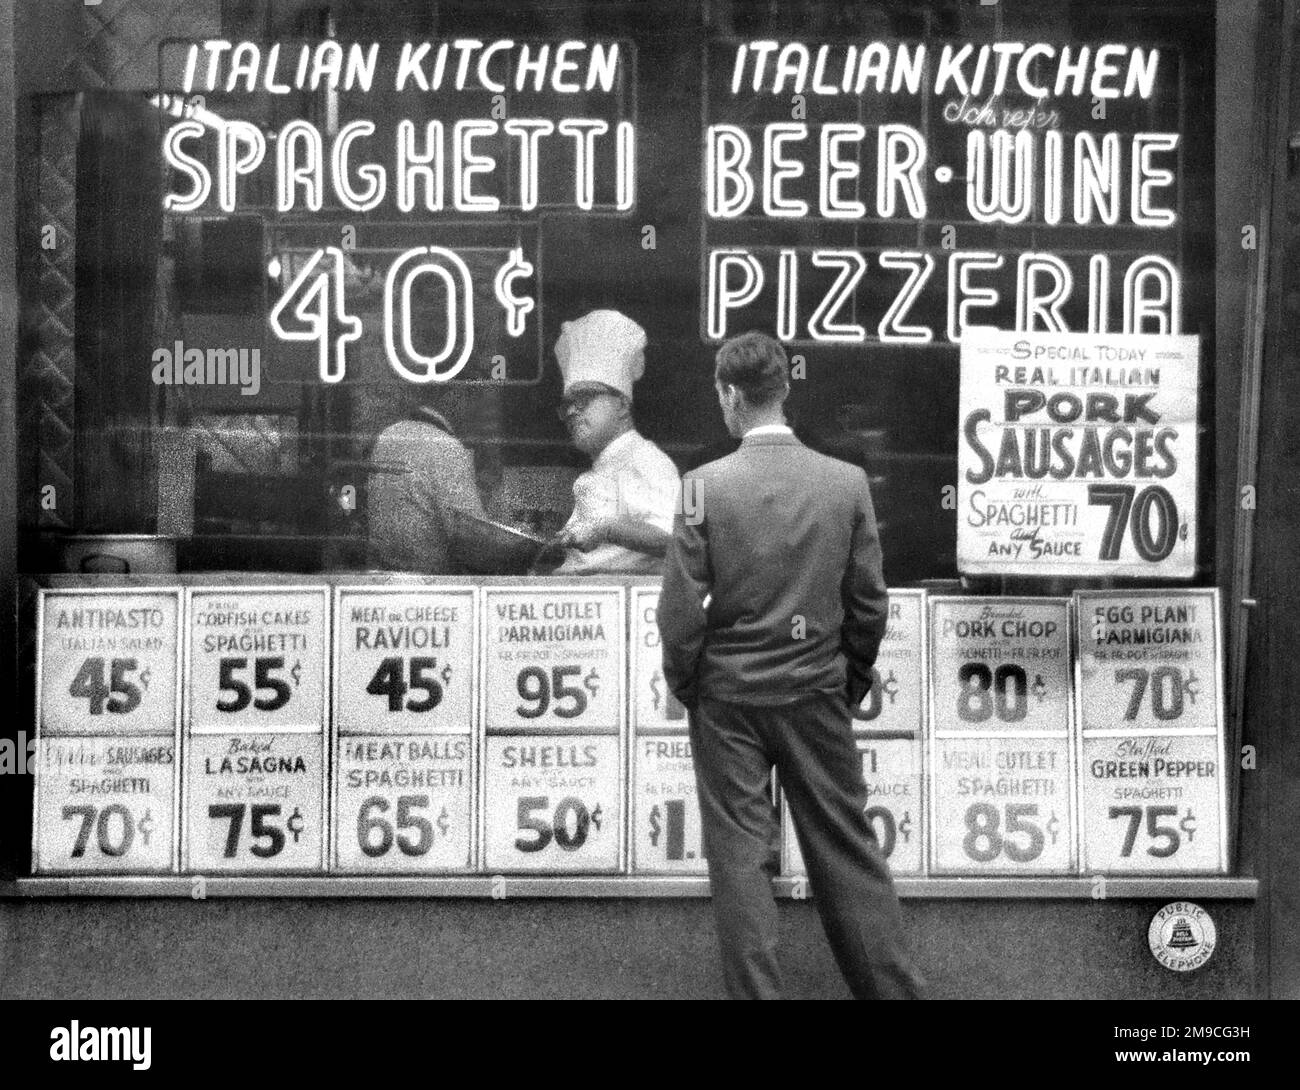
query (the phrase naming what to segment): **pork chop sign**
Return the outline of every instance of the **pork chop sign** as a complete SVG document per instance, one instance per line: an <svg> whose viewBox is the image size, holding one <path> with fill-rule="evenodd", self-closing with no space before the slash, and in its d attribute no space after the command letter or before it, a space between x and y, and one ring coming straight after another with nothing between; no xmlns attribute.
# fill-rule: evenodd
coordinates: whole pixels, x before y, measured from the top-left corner
<svg viewBox="0 0 1300 1090"><path fill-rule="evenodd" d="M1197 531L1197 461L1198 341L1195 336L1014 333L971 329L962 339L958 473L958 567L965 574L1191 577L1194 572Z"/></svg>

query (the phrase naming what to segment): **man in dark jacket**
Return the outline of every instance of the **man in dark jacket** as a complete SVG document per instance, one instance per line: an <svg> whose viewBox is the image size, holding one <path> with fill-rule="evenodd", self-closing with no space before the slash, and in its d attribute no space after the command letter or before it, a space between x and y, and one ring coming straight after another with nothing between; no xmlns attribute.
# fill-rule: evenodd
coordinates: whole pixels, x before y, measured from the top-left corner
<svg viewBox="0 0 1300 1090"><path fill-rule="evenodd" d="M915 998L921 989L902 942L899 906L886 862L865 813L866 791L848 710L866 696L889 605L873 508L864 471L807 449L784 423L783 404L789 392L788 364L781 344L757 332L725 342L717 354L715 381L728 431L743 441L736 452L688 473L666 565L658 613L667 682L688 710L704 837L727 988L734 997L774 998L780 995L776 908L764 866L774 818L767 792L773 766L789 802L819 913L844 977L857 998Z"/></svg>

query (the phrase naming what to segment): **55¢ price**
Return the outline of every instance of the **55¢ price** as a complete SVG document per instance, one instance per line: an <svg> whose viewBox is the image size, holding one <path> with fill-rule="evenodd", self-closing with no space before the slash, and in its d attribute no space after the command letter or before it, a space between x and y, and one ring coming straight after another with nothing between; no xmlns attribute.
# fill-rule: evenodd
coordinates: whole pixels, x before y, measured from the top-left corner
<svg viewBox="0 0 1300 1090"><path fill-rule="evenodd" d="M251 660L246 657L222 657L219 661L219 689L221 693L214 705L219 712L231 714L242 712L250 706L265 712L274 712L288 704L301 681L302 665L297 659L287 670L284 656L257 656Z"/></svg>

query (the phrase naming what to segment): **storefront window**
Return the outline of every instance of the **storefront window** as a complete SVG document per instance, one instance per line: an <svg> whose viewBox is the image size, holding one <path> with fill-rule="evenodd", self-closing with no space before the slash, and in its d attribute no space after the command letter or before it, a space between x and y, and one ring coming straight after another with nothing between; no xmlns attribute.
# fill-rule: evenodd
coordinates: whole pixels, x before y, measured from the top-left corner
<svg viewBox="0 0 1300 1090"><path fill-rule="evenodd" d="M554 348L563 323L599 307L621 311L647 330L646 369L633 398L638 427L685 470L727 446L712 390L712 353L723 337L754 327L778 334L796 366L791 413L806 441L864 467L871 480L893 584L957 577L958 336L963 325L1198 335L1201 430L1208 435L1213 394L1213 17L1207 5L781 5L708 4L690 18L668 2L516 12L508 5L389 5L381 27L363 5L337 5L327 16L286 13L271 26L226 15L219 48L204 35L164 42L135 64L129 87L27 94L20 110L26 159L19 229L37 244L25 252L20 506L26 571L86 564L77 537L144 534L183 571L234 569L310 572L366 569L376 476L403 471L373 460L377 436L422 400L439 403L473 455L478 492L488 515L545 537L568 518L573 480L586 464L552 411L561 395ZM1198 520L1198 580L1212 570L1213 525ZM1200 444L1199 504L1213 505L1210 443Z"/></svg>

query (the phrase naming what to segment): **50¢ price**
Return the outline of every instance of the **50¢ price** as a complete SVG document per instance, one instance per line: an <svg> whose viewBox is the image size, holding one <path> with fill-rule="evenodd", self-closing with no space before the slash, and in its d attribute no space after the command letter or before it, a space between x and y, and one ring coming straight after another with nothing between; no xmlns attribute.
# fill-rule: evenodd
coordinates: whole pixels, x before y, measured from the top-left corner
<svg viewBox="0 0 1300 1090"><path fill-rule="evenodd" d="M517 826L521 833L531 833L516 838L514 847L521 852L534 853L542 851L553 842L562 850L568 852L577 851L587 842L592 829L599 833L602 826L602 806L598 804L590 810L583 801L573 796L564 797L551 812L549 798L544 796L525 796L518 799L517 810Z"/></svg>

